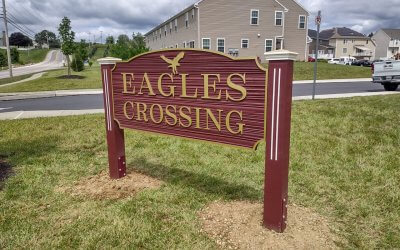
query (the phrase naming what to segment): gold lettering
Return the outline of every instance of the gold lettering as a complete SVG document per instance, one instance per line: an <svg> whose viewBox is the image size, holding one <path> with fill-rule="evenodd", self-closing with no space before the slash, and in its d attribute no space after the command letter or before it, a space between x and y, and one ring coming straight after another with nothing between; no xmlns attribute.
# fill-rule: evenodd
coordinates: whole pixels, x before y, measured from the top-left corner
<svg viewBox="0 0 400 250"><path fill-rule="evenodd" d="M197 98L197 88L195 88L195 94L191 96L190 97L187 93L187 78L188 74L180 74L182 78L182 95L180 95L180 97L185 98Z"/></svg>
<svg viewBox="0 0 400 250"><path fill-rule="evenodd" d="M218 97L213 97L208 94L210 94L209 91L210 87L211 87L214 93L216 92L216 85L217 81L220 82L220 74L200 74L203 76L204 82L204 94L202 98L203 99L220 100L221 98L221 90L219 90ZM209 80L210 77L216 77L217 79L213 81L213 82L210 86Z"/></svg>
<svg viewBox="0 0 400 250"><path fill-rule="evenodd" d="M196 124L195 128L201 129L199 128L201 128L200 125L200 112L201 108L195 108L196 112Z"/></svg>
<svg viewBox="0 0 400 250"><path fill-rule="evenodd" d="M176 114L176 106L171 105L167 105L169 106L166 106L166 115L174 120L174 122L172 123L169 122L166 116L165 121L168 125L172 126L175 126L177 123L178 122ZM174 112L175 113L170 112L169 108L173 108Z"/></svg>
<svg viewBox="0 0 400 250"><path fill-rule="evenodd" d="M160 124L162 121L164 117L163 114L163 110L161 105L157 104L153 104L150 108L150 117L153 122L157 124ZM158 121L154 118L154 107L157 107L159 109L159 113L160 117Z"/></svg>
<svg viewBox="0 0 400 250"><path fill-rule="evenodd" d="M147 88L149 91L149 95L151 96L155 96L154 92L151 85L149 78L147 73L145 73L143 77L143 80L142 81L140 90L138 94L143 95L143 92L142 92L144 85L145 82L147 86L148 87L144 87Z"/></svg>
<svg viewBox="0 0 400 250"><path fill-rule="evenodd" d="M191 126L192 125L192 121L191 116L188 115L183 112L183 109L186 109L187 110L189 114L191 114L191 110L190 108L186 106L182 106L179 110L179 125L185 128L187 128ZM186 125L181 121L181 118L187 119L185 120L189 123Z"/></svg>
<svg viewBox="0 0 400 250"><path fill-rule="evenodd" d="M137 117L136 121L141 121L142 119L141 120L141 115L143 115L143 120L147 122L148 120L146 113L147 109L147 105L144 103L138 103L140 102L136 103ZM143 106L143 109L140 108L140 106Z"/></svg>
<svg viewBox="0 0 400 250"><path fill-rule="evenodd" d="M238 124L238 129L237 131L233 131L231 127L230 121L232 113L233 114L238 114L241 121L242 121L242 111L238 112L240 111L233 110L228 113L226 117L226 127L229 132L233 134L243 134L243 127L246 125L242 123L236 123L237 126Z"/></svg>
<svg viewBox="0 0 400 250"><path fill-rule="evenodd" d="M165 93L162 87L162 83L164 76L168 76L173 84L174 80L172 74L165 73L161 75L158 80L158 89L161 94L162 95L166 97L174 97L175 86L169 86L169 94Z"/></svg>
<svg viewBox="0 0 400 250"><path fill-rule="evenodd" d="M125 117L129 120L133 120L134 116L134 103L130 101L128 101L124 103L123 110ZM132 111L132 115L130 118L127 111L127 107L128 103L131 107Z"/></svg>
<svg viewBox="0 0 400 250"><path fill-rule="evenodd" d="M226 100L230 100L234 101L239 102L245 99L247 95L247 91L244 87L232 82L232 78L236 76L241 78L244 85L246 82L246 74L232 74L228 76L227 81L227 85L231 88L238 91L242 94L241 98L238 99L233 97L230 95L228 90L226 90Z"/></svg>
<svg viewBox="0 0 400 250"><path fill-rule="evenodd" d="M129 88L132 88L132 84L132 80L134 80L134 74L132 73L121 73L123 81L123 94L135 94L135 87L133 87L133 90L130 92L128 92L128 84L129 84ZM128 75L132 77L129 80L129 82L127 81L127 77Z"/></svg>
<svg viewBox="0 0 400 250"><path fill-rule="evenodd" d="M209 130L210 130L209 125L209 116L218 130L219 131L221 131L221 112L224 110L218 110L218 122L217 120L213 113L212 113L211 109L206 108L206 129Z"/></svg>

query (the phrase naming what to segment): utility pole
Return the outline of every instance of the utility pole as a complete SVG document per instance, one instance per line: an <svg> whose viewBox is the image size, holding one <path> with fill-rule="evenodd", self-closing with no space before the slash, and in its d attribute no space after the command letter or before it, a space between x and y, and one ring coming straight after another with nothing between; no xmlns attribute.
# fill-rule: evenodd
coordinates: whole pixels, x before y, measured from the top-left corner
<svg viewBox="0 0 400 250"><path fill-rule="evenodd" d="M2 0L3 8L3 16L5 27L5 35L7 50L8 63L10 78L14 77L13 76L11 60L10 47L9 43L8 30L7 20L6 11L6 7L5 0Z"/></svg>
<svg viewBox="0 0 400 250"><path fill-rule="evenodd" d="M318 57L319 45L320 23L321 25L321 11L318 11L318 14L315 21L316 21L317 28L317 32L316 49L315 54L314 71L314 76L313 89L312 98L314 101L316 92L317 71Z"/></svg>

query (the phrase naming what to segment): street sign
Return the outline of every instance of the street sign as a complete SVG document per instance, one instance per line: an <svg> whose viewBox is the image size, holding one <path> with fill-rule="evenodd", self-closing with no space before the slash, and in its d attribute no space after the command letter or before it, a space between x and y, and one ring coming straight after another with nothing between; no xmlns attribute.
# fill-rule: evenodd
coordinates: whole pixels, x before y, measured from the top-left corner
<svg viewBox="0 0 400 250"><path fill-rule="evenodd" d="M261 66L256 58L234 58L219 52L191 49L172 49L149 52L139 55L126 62L113 58L104 58L100 60L103 83L103 94L105 111L110 177L116 179L126 176L126 165L124 129L130 129L236 146L255 149L262 139L266 141L265 165L264 215L263 220L266 227L282 233L286 227L288 190L288 177L291 111L293 71L293 61L298 54L283 50L268 52L265 57L269 63L268 71Z"/></svg>

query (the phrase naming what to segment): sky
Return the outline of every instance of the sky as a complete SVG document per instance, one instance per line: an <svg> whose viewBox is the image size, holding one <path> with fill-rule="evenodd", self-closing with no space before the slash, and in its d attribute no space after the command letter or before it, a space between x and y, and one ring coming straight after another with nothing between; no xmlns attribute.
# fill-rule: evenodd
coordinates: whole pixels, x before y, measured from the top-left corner
<svg viewBox="0 0 400 250"><path fill-rule="evenodd" d="M24 30L26 34L32 35L44 29L57 33L57 27L64 16L70 17L72 24L72 28L75 32L77 40L84 39L99 42L102 36L104 42L106 36L111 35L116 37L120 34L132 34L132 32L139 32L143 34L191 4L197 0L78 0L6 0L7 11L14 24L9 27L11 33L17 30L14 26ZM400 28L400 0L298 0L310 13L310 28L314 28L314 20L318 9L322 11L322 29L334 27L348 27L365 34L376 31L382 28Z"/></svg>

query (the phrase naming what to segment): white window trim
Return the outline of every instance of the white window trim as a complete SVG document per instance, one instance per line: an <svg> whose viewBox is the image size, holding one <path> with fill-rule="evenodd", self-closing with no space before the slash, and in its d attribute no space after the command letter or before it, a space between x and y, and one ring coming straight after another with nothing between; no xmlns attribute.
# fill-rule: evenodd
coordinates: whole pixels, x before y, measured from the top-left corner
<svg viewBox="0 0 400 250"><path fill-rule="evenodd" d="M307 18L306 15L299 15L298 29L306 29L307 22ZM304 28L302 28L300 27L301 21L301 17L304 17Z"/></svg>
<svg viewBox="0 0 400 250"><path fill-rule="evenodd" d="M174 21L174 26L176 33L178 29L178 21L176 18Z"/></svg>
<svg viewBox="0 0 400 250"><path fill-rule="evenodd" d="M189 12L186 12L185 19L185 27L188 28L189 28Z"/></svg>
<svg viewBox="0 0 400 250"><path fill-rule="evenodd" d="M259 25L259 20L260 16L259 13L260 13L258 9L251 9L250 12L250 25L256 26ZM253 11L257 11L258 15L257 16L257 24L252 24L252 17L253 19L252 15Z"/></svg>
<svg viewBox="0 0 400 250"><path fill-rule="evenodd" d="M275 18L274 25L277 26L283 26L284 18L284 12L282 11L275 11ZM276 23L277 19L277 14L278 12L282 13L281 21L281 25L277 25ZM300 24L299 25L300 27Z"/></svg>
<svg viewBox="0 0 400 250"><path fill-rule="evenodd" d="M189 41L189 48L192 48L190 45L193 41L193 48L196 48L195 47L195 42L196 41L193 40Z"/></svg>
<svg viewBox="0 0 400 250"><path fill-rule="evenodd" d="M202 49L206 49L204 47L204 40L209 40L209 48L207 49L211 49L212 48L211 45L211 38L202 38Z"/></svg>
<svg viewBox="0 0 400 250"><path fill-rule="evenodd" d="M178 48L178 44L177 45L176 43L175 48Z"/></svg>
<svg viewBox="0 0 400 250"><path fill-rule="evenodd" d="M226 49L226 47L225 38L217 38L216 41L216 49L219 53L220 51L218 49L218 42L219 40L223 40L224 42L224 52L222 53L225 53Z"/></svg>
<svg viewBox="0 0 400 250"><path fill-rule="evenodd" d="M274 49L274 39L265 39L264 47L264 51L267 52L266 47L267 47L266 44L267 41L271 41L271 51L275 50Z"/></svg>
<svg viewBox="0 0 400 250"><path fill-rule="evenodd" d="M191 15L192 17L193 20L195 16L195 9L193 7Z"/></svg>
<svg viewBox="0 0 400 250"><path fill-rule="evenodd" d="M248 49L250 45L249 39L247 38L242 38L241 41L241 48L244 49ZM247 48L244 48L243 45L243 41L246 40L247 40Z"/></svg>
<svg viewBox="0 0 400 250"><path fill-rule="evenodd" d="M282 44L281 42L281 48L282 50L282 45L284 45L284 39L285 41L284 37L278 36L276 36L275 39L275 44L274 42L275 47L274 50L278 50L277 46L276 46L278 39L281 40Z"/></svg>
<svg viewBox="0 0 400 250"><path fill-rule="evenodd" d="M183 48L186 48L186 41L183 41Z"/></svg>

